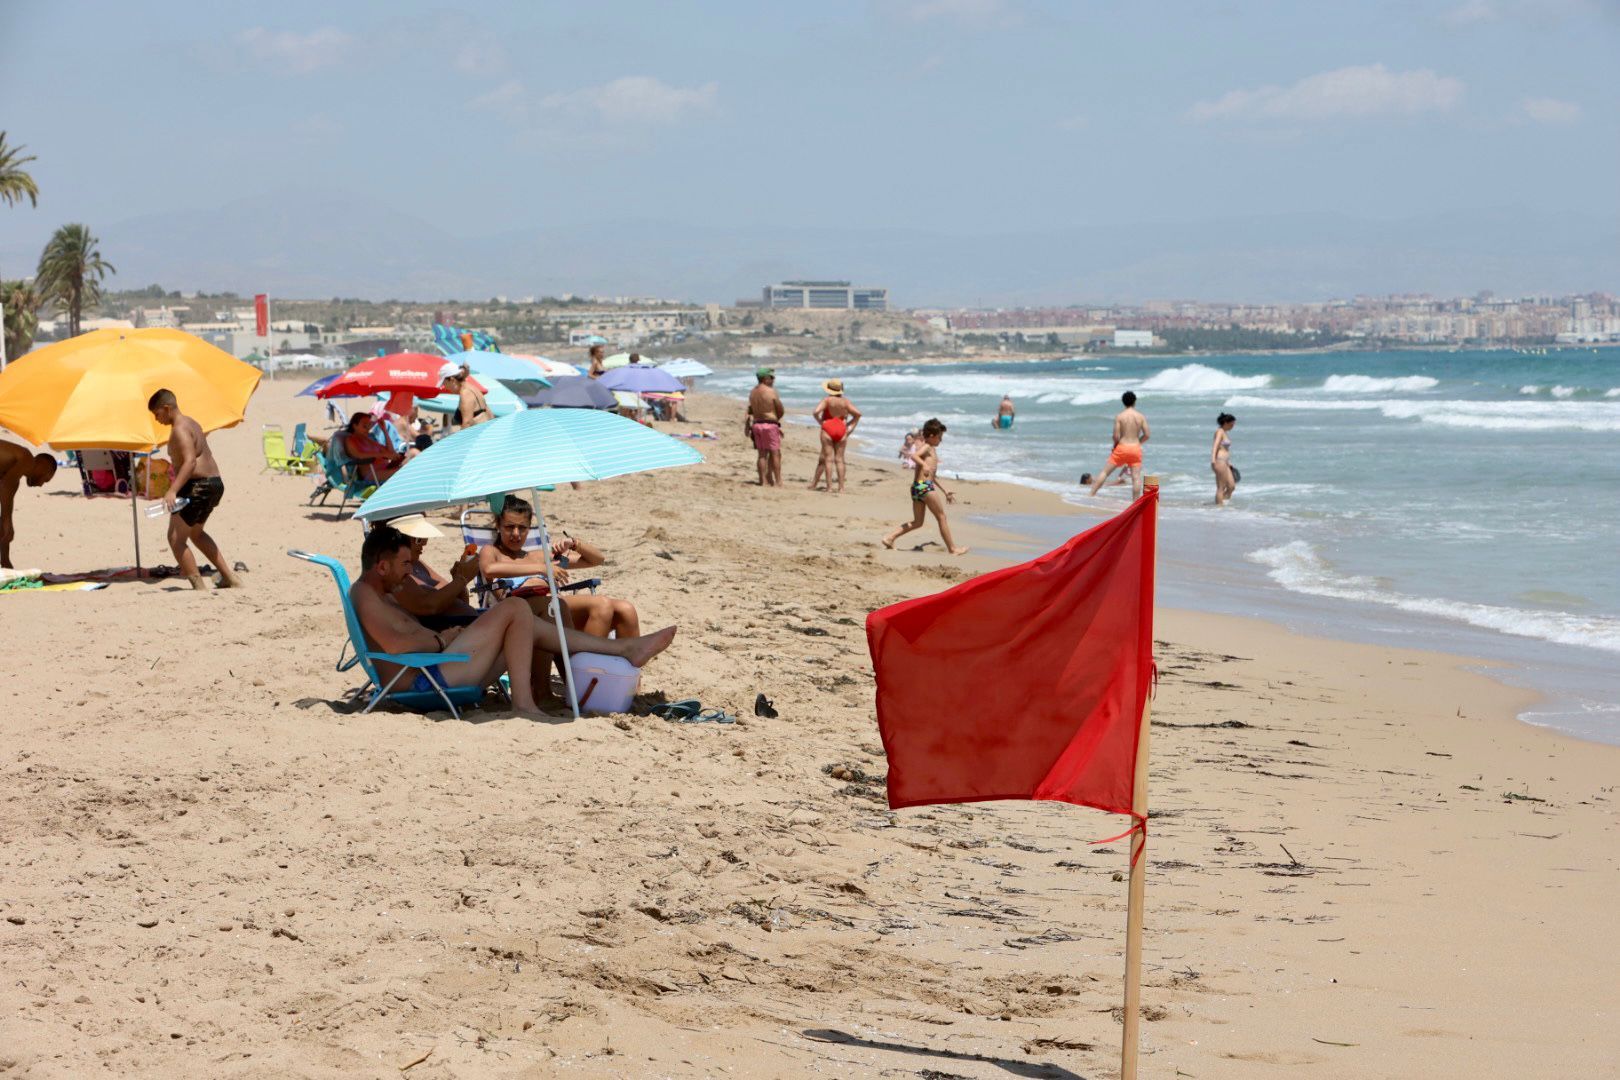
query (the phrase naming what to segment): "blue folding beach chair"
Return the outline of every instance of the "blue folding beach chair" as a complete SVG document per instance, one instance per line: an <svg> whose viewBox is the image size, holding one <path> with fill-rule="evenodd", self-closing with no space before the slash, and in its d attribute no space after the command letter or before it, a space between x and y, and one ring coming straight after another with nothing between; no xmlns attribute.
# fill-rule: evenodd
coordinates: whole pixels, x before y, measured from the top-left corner
<svg viewBox="0 0 1620 1080"><path fill-rule="evenodd" d="M351 583L344 565L329 557L294 549L287 552L289 556L326 567L333 575L339 592L349 637L340 655L336 670L346 671L359 664L369 681L354 694L355 698L374 687L375 691L362 713L368 713L384 699L413 711L426 712L443 706L460 720L459 706L477 705L484 696L485 687L448 687L437 675L434 665L468 661L469 655L454 653L422 653L390 654L369 649L349 594ZM400 671L384 686L373 663L379 660L400 666ZM433 688L428 690L395 690L394 686L409 673L413 684L423 677ZM352 647L355 655L347 656Z"/></svg>
<svg viewBox="0 0 1620 1080"><path fill-rule="evenodd" d="M326 505L326 498L334 489L341 492L339 515L343 512L349 500L360 495L373 485L364 477L358 463L346 459L341 449L342 432L333 434L325 449L316 455L324 475L324 480L311 494L309 505L315 505L318 496L320 505Z"/></svg>

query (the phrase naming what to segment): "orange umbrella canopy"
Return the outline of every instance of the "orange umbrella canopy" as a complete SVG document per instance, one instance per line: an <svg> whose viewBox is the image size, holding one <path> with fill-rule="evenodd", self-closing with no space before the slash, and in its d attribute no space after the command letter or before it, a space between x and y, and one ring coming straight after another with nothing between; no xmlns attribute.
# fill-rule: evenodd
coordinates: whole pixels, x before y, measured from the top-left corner
<svg viewBox="0 0 1620 1080"><path fill-rule="evenodd" d="M169 428L158 424L147 409L147 401L159 388L174 391L181 412L197 421L206 432L239 424L262 372L197 337L176 329L101 329L30 352L0 371L0 425L35 443L48 443L57 449L106 449L148 451L169 438Z"/></svg>

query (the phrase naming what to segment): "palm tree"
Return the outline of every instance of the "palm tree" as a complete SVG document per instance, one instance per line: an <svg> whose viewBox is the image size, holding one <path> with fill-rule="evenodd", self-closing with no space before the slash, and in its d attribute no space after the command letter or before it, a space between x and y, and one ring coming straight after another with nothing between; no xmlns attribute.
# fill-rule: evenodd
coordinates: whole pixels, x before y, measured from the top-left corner
<svg viewBox="0 0 1620 1080"><path fill-rule="evenodd" d="M26 197L32 206L37 206L38 187L30 174L21 167L36 159L32 156L21 155L22 146L12 147L6 143L6 131L0 130L0 201L9 206L14 205Z"/></svg>
<svg viewBox="0 0 1620 1080"><path fill-rule="evenodd" d="M55 310L67 312L70 337L79 335L82 311L86 305L99 305L102 297L100 284L105 275L117 272L100 254L97 240L84 224L68 224L57 229L41 254L36 277L35 286L43 300Z"/></svg>
<svg viewBox="0 0 1620 1080"><path fill-rule="evenodd" d="M0 282L0 307L3 311L4 356L15 359L25 354L31 346L38 327L38 312L42 302L31 282L22 281Z"/></svg>

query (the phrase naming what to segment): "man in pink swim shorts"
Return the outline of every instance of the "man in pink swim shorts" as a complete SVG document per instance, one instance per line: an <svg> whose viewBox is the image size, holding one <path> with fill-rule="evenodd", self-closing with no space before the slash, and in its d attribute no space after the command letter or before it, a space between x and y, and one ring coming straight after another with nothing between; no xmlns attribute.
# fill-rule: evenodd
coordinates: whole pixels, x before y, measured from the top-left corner
<svg viewBox="0 0 1620 1080"><path fill-rule="evenodd" d="M760 486L782 486L781 463L782 429L780 424L786 410L774 388L774 369L761 368L756 371L757 384L750 394L744 432L749 435L758 454L757 466Z"/></svg>

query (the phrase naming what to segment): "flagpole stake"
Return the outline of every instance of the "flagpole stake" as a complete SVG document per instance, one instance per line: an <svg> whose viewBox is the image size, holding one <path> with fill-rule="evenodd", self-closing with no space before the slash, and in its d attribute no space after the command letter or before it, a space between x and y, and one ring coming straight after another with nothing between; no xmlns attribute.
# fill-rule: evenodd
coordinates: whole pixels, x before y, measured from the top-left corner
<svg viewBox="0 0 1620 1080"><path fill-rule="evenodd" d="M1136 1080L1139 1044L1141 951L1145 892L1145 855L1146 831L1144 827L1132 832L1129 847L1129 877L1121 1065L1121 1080ZM1138 738L1132 798L1133 821L1145 821L1148 813L1148 769L1151 722L1151 692L1144 703ZM1157 476L1145 476L1144 493L1157 491L1159 485ZM1156 528L1153 557L1156 564Z"/></svg>

